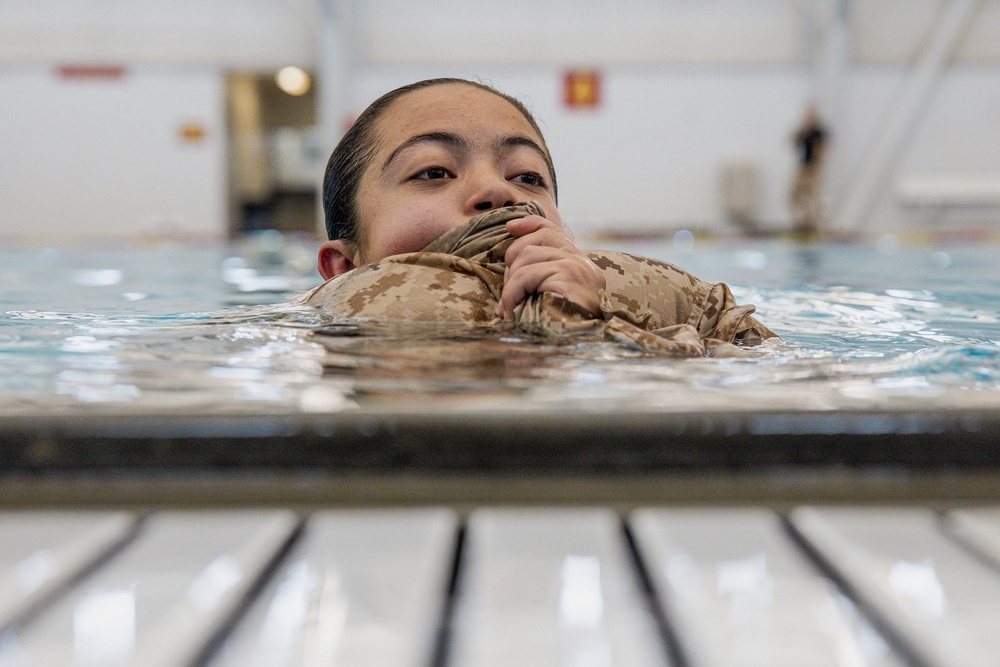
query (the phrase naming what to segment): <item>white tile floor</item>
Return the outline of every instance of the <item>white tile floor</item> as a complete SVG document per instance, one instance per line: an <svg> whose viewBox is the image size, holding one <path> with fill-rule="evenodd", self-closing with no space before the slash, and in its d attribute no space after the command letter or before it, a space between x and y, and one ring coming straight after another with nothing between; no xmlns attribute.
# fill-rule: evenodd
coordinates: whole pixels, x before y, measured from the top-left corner
<svg viewBox="0 0 1000 667"><path fill-rule="evenodd" d="M686 666L902 666L909 657L928 667L998 665L1000 642L1000 508L958 510L943 517L923 508L796 507L787 520L764 508L642 508L624 517L607 508L483 508L464 517L442 508L321 511L304 517L286 510L158 512L143 518L120 512L9 512L0 514L0 606L5 630L0 636L0 665L153 666L345 665L483 667L547 665L581 667L673 665L680 656ZM885 640L875 627L891 630Z"/></svg>

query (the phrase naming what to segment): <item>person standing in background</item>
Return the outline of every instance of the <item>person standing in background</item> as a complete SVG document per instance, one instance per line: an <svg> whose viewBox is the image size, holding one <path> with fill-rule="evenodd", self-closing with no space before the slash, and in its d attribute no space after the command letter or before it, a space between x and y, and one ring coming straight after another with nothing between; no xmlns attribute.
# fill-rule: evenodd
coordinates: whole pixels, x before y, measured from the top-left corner
<svg viewBox="0 0 1000 667"><path fill-rule="evenodd" d="M793 229L799 236L810 237L817 233L822 219L821 182L822 169L829 139L829 133L822 123L816 105L809 104L801 126L793 137L798 155L798 170L790 192L789 202L793 217Z"/></svg>

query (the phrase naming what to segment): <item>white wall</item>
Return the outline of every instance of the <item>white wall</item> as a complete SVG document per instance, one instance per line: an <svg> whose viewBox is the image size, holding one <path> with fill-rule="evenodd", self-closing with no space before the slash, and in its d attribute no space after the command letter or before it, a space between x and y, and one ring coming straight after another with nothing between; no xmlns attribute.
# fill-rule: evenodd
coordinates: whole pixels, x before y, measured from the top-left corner
<svg viewBox="0 0 1000 667"><path fill-rule="evenodd" d="M904 64L912 59L926 37L928 30L935 22L949 0L851 0L852 35L856 57L863 64ZM958 63L997 63L1000 59L1000 3L996 0L985 0L977 12L973 22L956 52L955 59Z"/></svg>
<svg viewBox="0 0 1000 667"><path fill-rule="evenodd" d="M89 237L128 236L226 236L225 132L222 81L216 70L142 67L128 68L120 79L65 79L52 67L23 66L0 71L0 236L69 241ZM201 127L205 133L201 140L185 141L181 134L185 125Z"/></svg>
<svg viewBox="0 0 1000 667"><path fill-rule="evenodd" d="M788 228L785 194L795 166L790 137L815 86L808 16L829 14L836 0L434 0L354 0L349 34L351 63L347 105L355 113L391 87L429 76L453 75L480 78L524 99L539 117L552 149L560 177L561 209L580 228L630 232L678 228L727 229L719 190L721 169L731 161L749 161L760 174L758 216L767 227ZM0 4L0 152L0 235L23 229L135 233L169 219L202 230L225 229L221 81L229 69L267 71L292 62L309 66L318 62L323 3L313 0L7 0ZM1000 207L979 205L930 211L904 206L896 195L906 183L1000 178L1000 0L985 0L878 196L867 231L922 229L934 225L991 224L1000 219ZM868 155L881 121L947 0L850 0L850 42L842 74L842 116L830 118L834 139L827 194L835 206ZM569 110L562 105L562 77L567 67L600 67L604 76L604 102L596 111ZM129 78L116 86L69 84L51 78L55 65L79 62L123 64ZM176 142L176 125L190 115L202 119L212 130L198 149ZM352 0L329 0L341 8Z"/></svg>
<svg viewBox="0 0 1000 667"><path fill-rule="evenodd" d="M206 66L241 69L268 69L290 64L311 65L315 60L317 7L311 0L104 0L3 0L0 4L0 64L79 61Z"/></svg>
<svg viewBox="0 0 1000 667"><path fill-rule="evenodd" d="M871 217L876 230L946 231L953 229L995 227L1000 225L1000 67L974 64L955 64L943 79L910 140L903 147L896 167L891 173L884 189L876 199ZM865 148L874 140L882 116L902 82L905 73L894 67L870 66L857 69L851 78L849 96L854 101L842 122L845 128L836 146L841 155L835 180L829 186L834 201L866 158ZM907 205L900 193L918 183L931 199L935 192L954 201L945 206L921 208Z"/></svg>
<svg viewBox="0 0 1000 667"><path fill-rule="evenodd" d="M398 0L365 0L357 4L362 37L358 42L363 61L378 65L397 65L401 63L438 66L461 61L492 65L517 65L528 66L597 64L601 65L686 63L700 65L726 63L768 63L797 61L803 57L802 16L790 0L544 0L505 0L501 2L450 0L427 0L423 2L402 2Z"/></svg>
<svg viewBox="0 0 1000 667"><path fill-rule="evenodd" d="M788 224L784 195L795 164L790 136L798 121L806 96L806 77L802 67L758 70L746 68L716 68L695 72L680 68L663 71L632 67L604 68L603 104L595 110L568 109L563 105L562 69L550 68L530 73L514 68L384 68L366 70L358 91L358 109L392 87L430 76L458 76L485 81L523 100L539 120L553 156L559 180L560 211L578 230L640 232L689 227L704 229L727 229L720 193L721 167L732 162L750 162L757 166L761 177L760 218L771 226Z"/></svg>
<svg viewBox="0 0 1000 667"><path fill-rule="evenodd" d="M765 64L801 62L809 55L804 21L811 12L828 13L840 0L532 0L280 0L4 0L0 5L0 63L77 59L205 64L244 69L268 69L291 63L309 65L316 63L317 29L325 5L353 5L357 23L354 30L358 61L376 65L445 65L458 62L493 65L598 64ZM845 0L849 7L853 46L859 63L905 63L914 53L947 0ZM957 54L959 62L996 63L1000 58L1000 0L986 0Z"/></svg>
<svg viewBox="0 0 1000 667"><path fill-rule="evenodd" d="M517 68L366 68L354 104L359 110L384 91L420 78L443 75L479 78L519 97L537 115L554 156L560 187L560 211L578 230L640 232L684 228L725 231L734 229L725 219L719 181L724 164L747 161L758 168L760 188L757 216L763 229L790 229L791 222L785 199L796 165L791 138L810 95L809 74L805 66L683 68L618 67L605 67L605 102L597 111L566 109L562 103L562 68L527 73ZM1000 189L1000 68L962 63L951 67L888 178L887 187L874 204L871 224L844 232L938 231L960 226L1000 224L1000 206L975 205L922 209L902 204L897 191L914 181L945 187L950 183L987 181ZM835 123L826 195L831 213L863 163L884 117L908 70L896 65L856 66L847 81L845 115Z"/></svg>

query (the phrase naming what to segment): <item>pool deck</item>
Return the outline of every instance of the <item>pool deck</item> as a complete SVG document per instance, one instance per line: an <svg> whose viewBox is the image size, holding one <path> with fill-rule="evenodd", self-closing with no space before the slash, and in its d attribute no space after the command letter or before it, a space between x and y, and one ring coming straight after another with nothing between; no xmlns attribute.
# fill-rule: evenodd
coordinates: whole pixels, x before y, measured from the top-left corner
<svg viewBox="0 0 1000 667"><path fill-rule="evenodd" d="M271 503L298 504L527 503L762 502L770 504L785 502L987 502L1000 500L1000 411L989 409L845 411L837 412L781 411L617 414L508 411L481 412L364 410L327 415L201 416L21 416L5 418L0 426L0 485L6 506L37 504L148 504L155 505Z"/></svg>

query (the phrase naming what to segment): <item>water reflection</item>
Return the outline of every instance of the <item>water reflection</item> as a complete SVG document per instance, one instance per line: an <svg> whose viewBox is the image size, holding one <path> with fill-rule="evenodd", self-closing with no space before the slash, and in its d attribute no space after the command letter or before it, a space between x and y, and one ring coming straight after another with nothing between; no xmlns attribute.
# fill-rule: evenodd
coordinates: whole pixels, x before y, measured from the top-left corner
<svg viewBox="0 0 1000 667"><path fill-rule="evenodd" d="M795 263L795 269L799 282L809 284L818 282L823 272L822 257L820 250L816 247L811 245L802 245L795 249L792 256Z"/></svg>
<svg viewBox="0 0 1000 667"><path fill-rule="evenodd" d="M124 280L124 273L118 269L91 269L87 270L79 270L74 272L71 279L76 284L87 287L103 287L116 285L120 283Z"/></svg>
<svg viewBox="0 0 1000 667"><path fill-rule="evenodd" d="M623 248L676 261L707 279L726 279L741 302L756 303L760 317L786 340L765 345L748 359L684 360L656 358L601 341L536 339L521 332L348 322L290 304L184 310L174 304L220 303L212 281L233 293L264 301L289 298L273 289L302 289L317 283L305 245L262 234L229 253L159 250L110 270L107 260L54 253L68 269L60 286L43 294L0 284L15 306L0 315L0 399L6 413L105 410L229 412L328 412L368 407L405 408L447 398L453 408L516 405L521 409L578 408L673 410L773 406L810 409L851 409L938 400L938 405L1000 402L1000 301L991 290L989 250L951 248L914 252L887 241L866 251L838 246L753 244L712 250L682 234L654 248ZM48 276L55 260L44 253L15 262L3 275L31 283L41 256ZM270 287L258 281L281 278ZM71 304L79 309L44 308ZM166 266L182 267L165 275Z"/></svg>
<svg viewBox="0 0 1000 667"><path fill-rule="evenodd" d="M880 293L828 290L825 298L764 297L764 306L787 340L762 346L749 359L661 359L608 342L583 339L539 339L517 331L447 326L338 321L316 310L287 306L236 310L226 313L126 320L47 313L11 313L8 322L46 321L46 328L0 340L0 365L6 370L0 392L29 409L33 405L72 410L74 405L125 405L154 410L199 405L204 409L254 410L251 404L292 411L325 412L389 402L394 408L448 395L456 407L520 401L522 408L623 401L633 409L673 409L743 400L757 403L792 399L798 407L851 407L972 390L996 391L1000 386L1000 346L993 340L979 342L957 336L958 326L997 327L996 315L943 305L933 294L911 291Z"/></svg>

